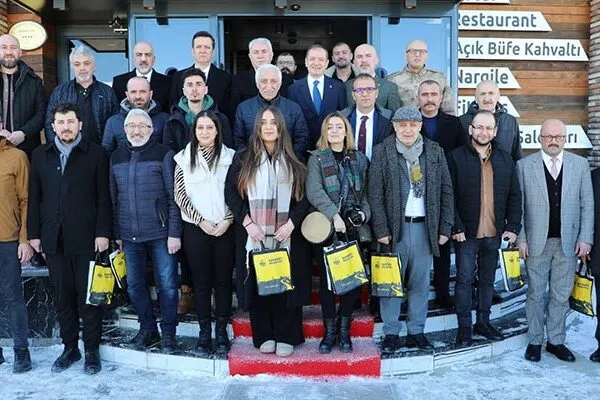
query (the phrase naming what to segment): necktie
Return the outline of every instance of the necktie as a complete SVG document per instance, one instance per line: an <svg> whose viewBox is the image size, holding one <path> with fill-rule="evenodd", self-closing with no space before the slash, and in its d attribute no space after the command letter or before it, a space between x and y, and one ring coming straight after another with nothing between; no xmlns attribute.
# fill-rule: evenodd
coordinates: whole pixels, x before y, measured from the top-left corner
<svg viewBox="0 0 600 400"><path fill-rule="evenodd" d="M550 173L554 180L556 180L558 176L559 175L558 170L556 163L557 163L557 159L556 157L552 157L551 160L552 164Z"/></svg>
<svg viewBox="0 0 600 400"><path fill-rule="evenodd" d="M361 123L359 128L358 147L358 151L364 154L366 154L366 121L368 120L368 116L364 115L361 118Z"/></svg>
<svg viewBox="0 0 600 400"><path fill-rule="evenodd" d="M313 83L312 97L315 108L318 114L321 110L321 105L322 99L321 94L318 87L319 81L315 80Z"/></svg>

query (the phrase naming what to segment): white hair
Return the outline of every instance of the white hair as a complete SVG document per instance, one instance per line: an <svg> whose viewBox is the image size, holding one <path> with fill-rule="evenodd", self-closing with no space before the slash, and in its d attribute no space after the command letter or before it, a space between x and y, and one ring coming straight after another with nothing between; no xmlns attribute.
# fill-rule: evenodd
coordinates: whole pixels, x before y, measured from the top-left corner
<svg viewBox="0 0 600 400"><path fill-rule="evenodd" d="M150 127L153 127L152 119L151 118L147 112L141 109L131 109L128 113L124 121L124 126L126 126L129 122L132 117L138 116L142 116L146 119L147 123Z"/></svg>
<svg viewBox="0 0 600 400"><path fill-rule="evenodd" d="M255 81L257 86L258 86L260 79L261 74L264 72L269 71L273 71L277 73L278 79L280 83L282 80L282 73L280 69L276 66L272 64L263 64L256 70L255 77Z"/></svg>
<svg viewBox="0 0 600 400"><path fill-rule="evenodd" d="M265 38L256 38L251 41L250 41L248 46L249 48L249 52L252 52L252 48L256 45L262 44L267 46L272 54L273 50L272 45L269 39Z"/></svg>
<svg viewBox="0 0 600 400"><path fill-rule="evenodd" d="M80 55L85 56L91 59L91 61L95 63L95 52L90 48L84 45L79 45L75 47L74 47L71 52L69 56L69 62L72 64L75 56Z"/></svg>
<svg viewBox="0 0 600 400"><path fill-rule="evenodd" d="M150 42L141 40L143 41L141 41L135 43L134 48L138 46L143 44L149 46L153 55L154 55L154 47Z"/></svg>

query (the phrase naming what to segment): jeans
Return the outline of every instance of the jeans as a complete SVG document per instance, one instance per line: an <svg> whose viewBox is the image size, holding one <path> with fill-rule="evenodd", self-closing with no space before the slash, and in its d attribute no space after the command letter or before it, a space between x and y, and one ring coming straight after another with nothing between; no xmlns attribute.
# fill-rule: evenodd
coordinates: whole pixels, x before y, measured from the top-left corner
<svg viewBox="0 0 600 400"><path fill-rule="evenodd" d="M168 253L167 238L139 243L123 240L123 244L127 266L127 277L128 293L138 314L141 329L148 330L156 330L156 317L154 313L147 280L147 256L149 255L152 259L155 280L158 286L160 307L162 316L161 325L162 333L175 334L178 322L177 315L178 292L176 255Z"/></svg>
<svg viewBox="0 0 600 400"><path fill-rule="evenodd" d="M456 306L459 327L470 327L472 323L471 315L472 301L472 289L476 268L478 280L477 289L477 323L489 323L489 319L494 290L495 273L498 263L498 250L500 246L500 237L489 237L478 239L467 239L463 242L456 242L456 253L457 273L455 294Z"/></svg>
<svg viewBox="0 0 600 400"><path fill-rule="evenodd" d="M10 327L12 334L15 349L28 348L28 327L27 312L22 292L21 277L21 266L20 261L17 256L18 241L12 241L10 242L0 242L0 296L3 298L7 305L10 321Z"/></svg>

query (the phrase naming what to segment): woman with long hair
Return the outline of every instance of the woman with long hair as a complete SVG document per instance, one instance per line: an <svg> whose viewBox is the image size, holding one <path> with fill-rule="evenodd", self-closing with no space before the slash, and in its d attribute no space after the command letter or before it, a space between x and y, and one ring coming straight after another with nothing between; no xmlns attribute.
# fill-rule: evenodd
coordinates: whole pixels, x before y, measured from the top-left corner
<svg viewBox="0 0 600 400"><path fill-rule="evenodd" d="M312 206L325 215L333 223L335 234L344 234L350 240L356 240L360 243L367 243L372 239L367 223L370 218L370 209L366 194L366 181L368 169L368 160L366 156L355 149L352 129L348 120L339 111L328 115L322 123L321 135L317 143L317 149L313 151L308 163L307 190L307 197ZM315 253L320 268L320 297L325 329L325 334L319 345L319 352L325 354L330 353L336 341L336 317L335 294L327 288L327 275L323 259L323 247L331 245L333 239L329 239L326 243L317 246ZM340 317L339 348L341 352L352 352L352 345L349 334L354 305L360 294L360 287L340 296L339 313Z"/></svg>
<svg viewBox="0 0 600 400"><path fill-rule="evenodd" d="M304 342L302 327L302 305L309 304L311 284L310 248L300 234L300 225L308 210L308 203L305 197L306 168L293 152L291 138L287 131L283 114L274 106L267 106L258 113L248 147L237 154L227 176L225 198L234 216L238 230L236 234L238 293L238 301L249 312L254 344L263 353L274 353L283 357L293 354L294 346ZM259 297L250 252L263 247L267 249L287 248L290 253L291 267L291 278L294 289L285 293Z"/></svg>
<svg viewBox="0 0 600 400"><path fill-rule="evenodd" d="M226 354L230 347L226 329L231 315L232 273L235 259L234 250L233 217L225 201L224 194L225 179L235 152L223 144L220 121L213 111L202 111L196 117L192 125L190 141L175 157L175 200L181 210L181 215L184 222L183 237L183 251L191 269L195 297L195 306L200 329L198 342L194 352L200 355L212 354L211 315L211 296L213 287L215 291L216 341L215 353Z"/></svg>

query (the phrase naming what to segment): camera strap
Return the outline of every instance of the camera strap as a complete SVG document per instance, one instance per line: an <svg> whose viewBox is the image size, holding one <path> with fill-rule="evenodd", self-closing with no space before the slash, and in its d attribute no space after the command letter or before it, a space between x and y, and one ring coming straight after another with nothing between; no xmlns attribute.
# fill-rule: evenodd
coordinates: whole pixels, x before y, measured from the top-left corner
<svg viewBox="0 0 600 400"><path fill-rule="evenodd" d="M345 166L350 169L351 169L350 159L348 155L345 155L342 161L337 167L341 169L340 194L340 200L338 206L338 211L341 211L342 205L345 201L348 195L349 189L352 190L352 193L355 198L359 198L353 184L350 179L347 175L347 171Z"/></svg>

